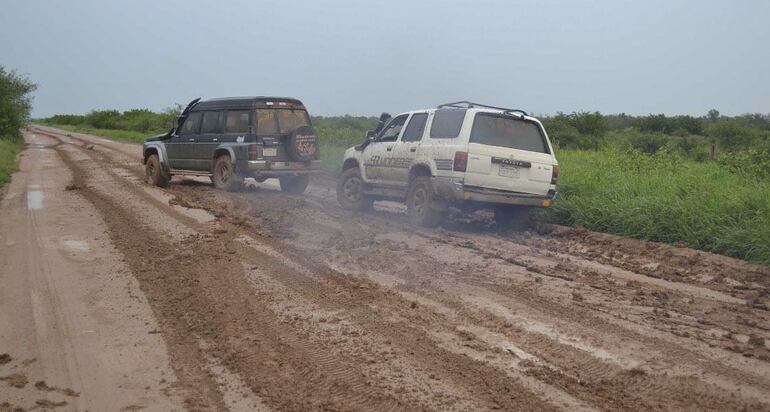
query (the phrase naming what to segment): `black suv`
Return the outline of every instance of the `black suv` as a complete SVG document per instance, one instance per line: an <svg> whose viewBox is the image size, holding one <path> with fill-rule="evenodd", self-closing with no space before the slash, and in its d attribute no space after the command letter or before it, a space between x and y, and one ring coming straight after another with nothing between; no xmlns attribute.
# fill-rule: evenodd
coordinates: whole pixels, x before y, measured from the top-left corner
<svg viewBox="0 0 770 412"><path fill-rule="evenodd" d="M269 178L278 178L283 191L296 194L303 193L309 183L309 174L320 171L317 135L312 127L310 118L303 104L297 99L278 97L238 97L204 100L194 99L177 118L175 125L168 133L146 139L143 148L147 183L166 187L172 175L209 175L217 188L225 190L236 190L241 187L245 177L250 176L261 182Z"/></svg>

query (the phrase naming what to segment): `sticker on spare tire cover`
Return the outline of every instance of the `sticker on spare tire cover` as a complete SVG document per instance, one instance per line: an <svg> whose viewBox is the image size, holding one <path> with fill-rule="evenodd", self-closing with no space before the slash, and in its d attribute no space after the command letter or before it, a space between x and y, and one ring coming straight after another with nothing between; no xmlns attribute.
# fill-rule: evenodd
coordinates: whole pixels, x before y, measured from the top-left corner
<svg viewBox="0 0 770 412"><path fill-rule="evenodd" d="M297 151L303 155L308 156L312 156L316 154L317 148L316 141L317 143L317 135L297 135L295 138L295 143Z"/></svg>

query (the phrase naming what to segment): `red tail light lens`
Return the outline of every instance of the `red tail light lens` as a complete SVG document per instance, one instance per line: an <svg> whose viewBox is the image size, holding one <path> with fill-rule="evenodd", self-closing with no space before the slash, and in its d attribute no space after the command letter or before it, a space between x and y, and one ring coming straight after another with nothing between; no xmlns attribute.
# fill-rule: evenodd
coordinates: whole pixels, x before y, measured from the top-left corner
<svg viewBox="0 0 770 412"><path fill-rule="evenodd" d="M559 166L554 164L552 172L551 184L556 185L559 173Z"/></svg>
<svg viewBox="0 0 770 412"><path fill-rule="evenodd" d="M258 151L257 146L256 144L252 144L248 146L248 156L249 160L256 160L258 157Z"/></svg>
<svg viewBox="0 0 770 412"><path fill-rule="evenodd" d="M468 152L457 151L454 156L453 169L455 171L461 172L465 172L467 167L468 156Z"/></svg>

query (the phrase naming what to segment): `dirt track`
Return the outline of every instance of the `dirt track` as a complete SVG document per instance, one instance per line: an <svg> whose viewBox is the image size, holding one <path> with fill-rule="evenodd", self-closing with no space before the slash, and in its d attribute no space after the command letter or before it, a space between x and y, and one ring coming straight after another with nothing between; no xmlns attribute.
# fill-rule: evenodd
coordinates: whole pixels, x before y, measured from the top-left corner
<svg viewBox="0 0 770 412"><path fill-rule="evenodd" d="M455 220L446 229L430 230L410 228L399 204L378 203L376 213L350 214L337 207L332 181L317 178L305 196L286 196L267 181L236 194L216 191L201 179L176 179L165 191L143 185L139 146L80 134L66 135L52 129L38 128L26 134L29 145L0 210L0 283L0 408L33 408L40 401L66 403L58 409L95 410L179 409L338 410L615 410L624 409L770 410L770 279L766 270L721 256L579 230L556 228L505 236L493 234L487 215ZM33 382L44 381L50 392Z"/></svg>

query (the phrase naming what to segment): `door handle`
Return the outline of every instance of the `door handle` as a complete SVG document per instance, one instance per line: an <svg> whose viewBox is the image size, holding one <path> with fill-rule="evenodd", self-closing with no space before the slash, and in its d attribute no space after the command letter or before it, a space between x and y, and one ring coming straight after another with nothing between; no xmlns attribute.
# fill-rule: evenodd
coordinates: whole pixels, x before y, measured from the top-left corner
<svg viewBox="0 0 770 412"><path fill-rule="evenodd" d="M195 142L195 139L191 138L187 140L191 141L189 142Z"/></svg>
<svg viewBox="0 0 770 412"><path fill-rule="evenodd" d="M393 147L387 147L386 150L388 151L392 151Z"/></svg>
<svg viewBox="0 0 770 412"><path fill-rule="evenodd" d="M218 141L218 138L213 138L214 143L215 142Z"/></svg>
<svg viewBox="0 0 770 412"><path fill-rule="evenodd" d="M416 151L416 147L412 147L411 149L410 147L410 152L414 152Z"/></svg>

